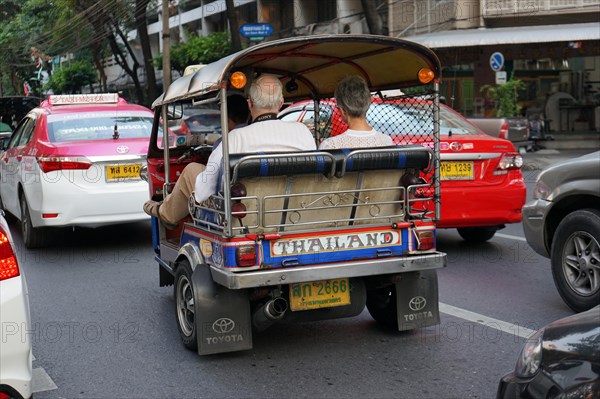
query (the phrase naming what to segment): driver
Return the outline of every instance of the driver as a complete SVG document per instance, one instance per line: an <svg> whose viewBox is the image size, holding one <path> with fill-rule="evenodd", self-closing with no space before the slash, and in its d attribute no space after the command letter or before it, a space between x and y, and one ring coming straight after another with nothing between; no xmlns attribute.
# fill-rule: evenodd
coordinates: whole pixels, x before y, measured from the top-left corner
<svg viewBox="0 0 600 399"><path fill-rule="evenodd" d="M238 128L230 132L228 138L230 153L249 153L275 151L304 151L316 149L315 141L310 131L304 124L297 122L282 121L277 118L277 114L283 103L282 84L275 75L263 74L252 82L249 91L248 104L252 121L250 125ZM194 190L196 202L201 203L217 192L220 166L222 162L223 152L221 143L214 149L209 158L206 166L196 163L189 164L182 172L172 191L163 202L149 201L144 204L144 211L150 215L159 218L166 228L175 228L181 219L188 215L188 199Z"/></svg>

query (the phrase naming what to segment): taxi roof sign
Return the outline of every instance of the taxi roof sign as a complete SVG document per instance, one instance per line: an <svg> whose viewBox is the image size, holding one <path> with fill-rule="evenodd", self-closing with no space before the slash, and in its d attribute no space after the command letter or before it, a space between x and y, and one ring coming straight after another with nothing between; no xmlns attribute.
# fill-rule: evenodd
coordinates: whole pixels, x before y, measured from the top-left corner
<svg viewBox="0 0 600 399"><path fill-rule="evenodd" d="M95 93L91 94L79 94L57 95L50 95L47 102L51 105L64 105L87 104L108 104L112 103L116 104L118 102L119 98L117 93Z"/></svg>

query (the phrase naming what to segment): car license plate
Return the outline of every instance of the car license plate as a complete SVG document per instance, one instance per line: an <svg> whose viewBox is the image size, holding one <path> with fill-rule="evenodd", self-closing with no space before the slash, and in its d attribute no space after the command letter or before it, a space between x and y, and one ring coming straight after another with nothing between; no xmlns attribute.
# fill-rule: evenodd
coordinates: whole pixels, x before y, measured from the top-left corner
<svg viewBox="0 0 600 399"><path fill-rule="evenodd" d="M342 306L350 304L350 288L348 278L343 278L339 279L327 280L290 284L290 309L293 311L298 311L330 307Z"/></svg>
<svg viewBox="0 0 600 399"><path fill-rule="evenodd" d="M468 161L466 162L441 162L440 172L440 176L441 180L474 180L474 170L472 161Z"/></svg>
<svg viewBox="0 0 600 399"><path fill-rule="evenodd" d="M121 164L117 165L106 165L106 181L113 182L125 180L140 179L139 173L141 168L141 164Z"/></svg>

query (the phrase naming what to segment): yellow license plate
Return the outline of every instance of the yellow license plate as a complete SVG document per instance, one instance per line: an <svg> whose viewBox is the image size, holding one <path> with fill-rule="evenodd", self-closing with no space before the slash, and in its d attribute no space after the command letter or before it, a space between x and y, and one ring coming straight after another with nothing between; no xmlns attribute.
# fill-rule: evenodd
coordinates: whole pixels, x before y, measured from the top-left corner
<svg viewBox="0 0 600 399"><path fill-rule="evenodd" d="M106 181L114 181L125 180L138 179L140 178L139 173L141 168L141 164L122 164L118 165L106 165Z"/></svg>
<svg viewBox="0 0 600 399"><path fill-rule="evenodd" d="M330 307L342 306L350 304L350 287L348 278L325 280L319 281L291 284L290 287L290 309L293 311L298 311Z"/></svg>
<svg viewBox="0 0 600 399"><path fill-rule="evenodd" d="M466 162L441 162L440 171L440 176L441 180L474 180L474 170L472 161L468 161Z"/></svg>

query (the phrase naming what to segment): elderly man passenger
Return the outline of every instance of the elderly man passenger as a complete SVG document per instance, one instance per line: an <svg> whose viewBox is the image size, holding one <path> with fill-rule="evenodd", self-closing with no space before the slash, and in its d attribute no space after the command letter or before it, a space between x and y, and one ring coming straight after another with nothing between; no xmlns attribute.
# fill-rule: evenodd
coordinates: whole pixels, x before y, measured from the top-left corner
<svg viewBox="0 0 600 399"><path fill-rule="evenodd" d="M283 103L282 84L276 76L264 74L253 81L249 90L248 102L252 123L247 126L238 128L230 132L228 136L229 153L249 153L275 151L303 151L316 149L315 141L309 129L302 123L277 120L277 114ZM200 204L218 191L219 172L223 156L222 142L214 149L209 158L206 166L192 162L184 169L172 191L163 202L149 201L144 205L144 210L149 214L158 218L169 228L175 227L179 221L188 215L188 198L194 190L195 200Z"/></svg>

